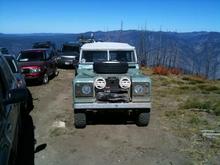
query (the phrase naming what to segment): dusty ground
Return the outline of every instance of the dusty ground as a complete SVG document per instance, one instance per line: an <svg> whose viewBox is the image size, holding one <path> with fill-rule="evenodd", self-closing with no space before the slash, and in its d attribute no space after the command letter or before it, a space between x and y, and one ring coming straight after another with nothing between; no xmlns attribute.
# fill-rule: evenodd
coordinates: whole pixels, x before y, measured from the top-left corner
<svg viewBox="0 0 220 165"><path fill-rule="evenodd" d="M49 84L41 86L33 86L29 87L32 93L34 100L34 109L31 113L35 127L35 138L37 142L36 146L42 144L47 144L47 147L42 151L35 154L35 165L68 165L72 164L77 165L107 165L122 164L141 165L145 164L149 165L153 164L170 165L174 164L179 165L197 164L189 152L186 152L192 145L188 139L177 135L170 126L169 118L164 117L164 108L169 109L175 109L175 102L169 102L161 93L161 103L156 95L155 98L151 115L151 120L148 127L138 127L133 123L125 124L125 122L119 120L115 125L115 114L108 116L108 123L97 122L96 124L90 124L84 129L75 129L73 124L72 97L72 87L71 85L74 73L74 70L60 70L60 74L49 82ZM65 127L59 128L54 124L59 121L65 122ZM153 96L157 94L155 89ZM101 118L107 116L98 116ZM210 162L207 164L215 164Z"/></svg>

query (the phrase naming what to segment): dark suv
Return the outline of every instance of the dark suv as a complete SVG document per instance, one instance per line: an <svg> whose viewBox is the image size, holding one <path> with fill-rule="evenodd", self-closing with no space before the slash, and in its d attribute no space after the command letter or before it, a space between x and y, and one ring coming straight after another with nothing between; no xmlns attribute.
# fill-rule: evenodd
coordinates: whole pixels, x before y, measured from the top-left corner
<svg viewBox="0 0 220 165"><path fill-rule="evenodd" d="M57 62L59 66L70 66L77 67L78 65L79 57L80 45L79 43L69 42L64 44L63 45L62 50L60 51L58 55Z"/></svg>
<svg viewBox="0 0 220 165"><path fill-rule="evenodd" d="M56 64L56 56L53 51L49 50L51 49L46 49L40 48L42 49L31 49L20 52L19 56L17 58L19 65L20 65L22 74L24 74L26 80L35 80L44 84L48 83L49 81L49 76L57 76L58 74L58 72Z"/></svg>
<svg viewBox="0 0 220 165"><path fill-rule="evenodd" d="M50 41L46 41L44 42L35 42L32 46L33 49L41 48L45 48L50 49L55 55L57 51L56 46L56 44Z"/></svg>
<svg viewBox="0 0 220 165"><path fill-rule="evenodd" d="M27 90L23 88L19 88L18 89L16 80L7 62L3 56L0 56L0 164L3 165L15 164L17 161L17 156L18 144L19 136L21 129L21 114L20 103L26 100L27 98Z"/></svg>

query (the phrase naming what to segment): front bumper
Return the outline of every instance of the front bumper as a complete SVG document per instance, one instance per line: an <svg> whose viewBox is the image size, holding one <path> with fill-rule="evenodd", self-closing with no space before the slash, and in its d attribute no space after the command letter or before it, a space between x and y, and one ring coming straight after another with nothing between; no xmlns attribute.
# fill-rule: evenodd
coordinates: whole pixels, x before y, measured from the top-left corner
<svg viewBox="0 0 220 165"><path fill-rule="evenodd" d="M96 110L101 109L151 109L151 103L149 102L145 102L147 103L76 103L73 105L74 109L92 109Z"/></svg>
<svg viewBox="0 0 220 165"><path fill-rule="evenodd" d="M24 74L25 79L27 80L38 79L42 79L43 75L43 73L33 73L29 74Z"/></svg>
<svg viewBox="0 0 220 165"><path fill-rule="evenodd" d="M78 64L78 61L76 60L59 60L57 61L58 65L68 65L66 66L73 65L74 66Z"/></svg>

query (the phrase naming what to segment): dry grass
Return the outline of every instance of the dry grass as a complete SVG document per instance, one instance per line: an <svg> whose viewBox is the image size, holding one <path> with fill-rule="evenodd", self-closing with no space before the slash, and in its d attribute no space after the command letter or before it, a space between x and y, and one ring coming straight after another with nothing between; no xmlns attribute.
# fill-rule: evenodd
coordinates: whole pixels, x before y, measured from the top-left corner
<svg viewBox="0 0 220 165"><path fill-rule="evenodd" d="M151 76L152 81L153 105L155 111L160 112L160 120L166 128L170 128L175 135L187 141L190 147L183 146L183 152L187 153L192 160L193 160L192 164L210 164L209 161L213 159L218 155L220 156L220 139L215 140L205 139L202 137L200 131L204 129L209 129L220 130L220 81L213 81L207 80L202 77L193 76L187 75L173 75L169 74L165 75L161 75L153 74L147 69L142 72Z"/></svg>

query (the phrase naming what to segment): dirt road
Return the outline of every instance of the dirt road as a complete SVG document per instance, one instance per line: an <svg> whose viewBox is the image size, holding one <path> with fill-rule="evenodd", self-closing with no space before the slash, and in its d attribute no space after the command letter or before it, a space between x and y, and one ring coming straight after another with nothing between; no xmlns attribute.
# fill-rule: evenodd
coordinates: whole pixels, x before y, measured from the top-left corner
<svg viewBox="0 0 220 165"><path fill-rule="evenodd" d="M161 119L161 112L157 111L157 107L153 107L151 115L151 121L148 127L138 127L132 123L128 124L115 118L115 114L108 116L108 123L103 122L99 122L87 125L86 129L75 129L73 124L72 97L72 85L71 85L74 73L74 70L60 70L60 74L49 82L49 84L41 86L33 86L29 87L32 93L34 101L34 109L31 113L35 127L35 138L37 142L36 146L42 144L47 144L47 147L42 151L35 154L35 165L42 165L102 165L129 164L133 165L154 164L161 164L165 165L178 164L190 164L190 158L181 151L188 147L188 142L175 136ZM97 118L107 117L104 115ZM116 124L114 120L119 120Z"/></svg>

